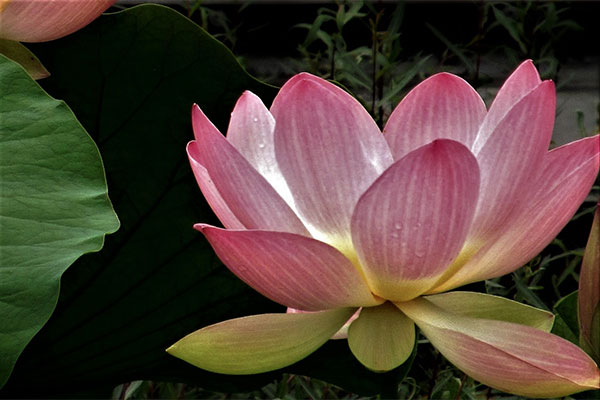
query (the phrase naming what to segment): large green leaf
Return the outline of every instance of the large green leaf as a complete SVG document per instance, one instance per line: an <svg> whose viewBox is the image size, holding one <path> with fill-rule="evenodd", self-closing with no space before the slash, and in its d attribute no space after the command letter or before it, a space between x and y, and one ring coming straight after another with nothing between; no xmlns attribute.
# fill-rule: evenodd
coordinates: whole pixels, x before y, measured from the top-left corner
<svg viewBox="0 0 600 400"><path fill-rule="evenodd" d="M109 200L102 162L97 148L65 103L51 98L33 81L22 67L0 54L0 326L0 388L8 378L19 355L32 338L48 320L57 303L61 275L82 254L99 250L104 243L104 235L115 231L120 225Z"/></svg>
<svg viewBox="0 0 600 400"><path fill-rule="evenodd" d="M203 199L189 168L184 147L192 137L190 110L195 101L221 129L226 128L233 105L243 90L250 89L268 103L276 93L275 89L257 81L246 74L228 50L190 21L172 10L157 5L145 5L102 17L76 34L60 40L31 47L53 75L43 83L50 92L66 100L98 143L105 162L110 193L122 222L122 230L109 237L102 252L82 258L64 275L63 288L57 309L47 325L24 352L2 395L20 397L86 395L107 396L114 385L135 379L154 379L184 381L221 391L239 391L258 387L279 376L281 371L268 374L234 377L206 372L168 355L165 349L187 334L207 325L237 316L285 310L247 287L218 262L206 241L191 226L196 222L218 223ZM325 346L310 357L310 369L295 365L287 371L298 370L368 394L379 392L397 377L397 371L387 374L371 373L358 364L344 361L350 354L346 341Z"/></svg>

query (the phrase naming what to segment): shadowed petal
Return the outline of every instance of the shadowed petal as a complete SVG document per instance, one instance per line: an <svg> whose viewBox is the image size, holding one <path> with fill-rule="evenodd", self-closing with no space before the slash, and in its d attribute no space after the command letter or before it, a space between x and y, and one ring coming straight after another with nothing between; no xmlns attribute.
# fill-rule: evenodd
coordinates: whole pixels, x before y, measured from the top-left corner
<svg viewBox="0 0 600 400"><path fill-rule="evenodd" d="M284 367L304 358L324 344L344 323L354 313L355 309L339 309L314 313L268 314L251 316L226 321L203 328L183 338L167 350L170 354L198 367L214 372L233 375L262 373Z"/></svg>
<svg viewBox="0 0 600 400"><path fill-rule="evenodd" d="M350 216L359 197L368 187L392 162L390 151L379 129L364 107L348 94L325 80L304 73L295 76L284 85L273 103L271 111L276 120L275 131L275 152L278 164L289 186L299 214L314 237L334 245L345 252L351 251L350 231Z"/></svg>
<svg viewBox="0 0 600 400"><path fill-rule="evenodd" d="M192 169L196 163L205 168L211 181L199 186L206 188L210 187L217 190L223 203L227 206L236 219L247 229L265 229L291 232L308 235L304 226L293 211L274 189L220 133L202 112L198 106L193 106L193 124L196 141L188 144L188 155L192 161ZM205 180L206 175L201 171L196 173L197 179ZM217 198L213 189L206 193L207 198Z"/></svg>
<svg viewBox="0 0 600 400"><path fill-rule="evenodd" d="M561 338L538 329L509 322L471 318L449 312L421 297L410 302L396 304L400 309L416 323L431 342L447 359L468 375L491 387L517 395L533 397L558 397L582 391L600 387L600 372L593 360L575 345Z"/></svg>
<svg viewBox="0 0 600 400"><path fill-rule="evenodd" d="M480 196L472 230L469 235L476 240L486 240L490 239L512 214L517 213L530 199L524 195L524 188L531 184L543 162L550 142L554 122L555 100L555 90L552 81L544 81L511 108L497 124L482 148L473 150L481 169L481 183Z"/></svg>
<svg viewBox="0 0 600 400"><path fill-rule="evenodd" d="M593 223L583 258L579 280L579 294L578 294L580 333L580 342L583 348L589 352L597 361L600 360L600 205L597 205Z"/></svg>
<svg viewBox="0 0 600 400"><path fill-rule="evenodd" d="M485 104L477 92L465 81L460 77L447 73L439 73L427 79L410 91L394 110L390 116L384 130L384 135L396 161L411 151L437 139L453 139L470 148L474 141L482 121L486 114Z"/></svg>
<svg viewBox="0 0 600 400"><path fill-rule="evenodd" d="M116 0L98 0L90 1L72 0L50 1L30 1L14 0L10 1L2 0L0 4L0 38L25 42L39 42L53 40L67 35L87 25L113 4Z"/></svg>
<svg viewBox="0 0 600 400"><path fill-rule="evenodd" d="M473 318L497 320L530 326L547 332L551 331L555 317L552 313L511 300L501 297L482 293L455 291L424 297L430 302L450 313L458 314Z"/></svg>
<svg viewBox="0 0 600 400"><path fill-rule="evenodd" d="M478 166L474 157L465 146L455 141L442 139L415 150L391 166L360 198L352 219L352 238L371 290L380 297L396 301L406 301L426 291L443 273L460 251L473 217L479 186Z"/></svg>
<svg viewBox="0 0 600 400"><path fill-rule="evenodd" d="M359 316L350 326L348 330L348 344L355 357L366 367L377 372L388 371L404 363L409 357L415 345L415 324L391 303L385 303L377 307L363 308Z"/></svg>
<svg viewBox="0 0 600 400"><path fill-rule="evenodd" d="M289 205L293 206L293 200L286 182L281 173L275 157L273 135L274 135L275 119L257 96L246 90L237 102L232 113L227 133L227 139L246 159L275 189Z"/></svg>
<svg viewBox="0 0 600 400"><path fill-rule="evenodd" d="M281 304L294 308L309 311L313 311L353 306L353 307L377 305L383 302L373 296L359 272L346 257L337 250L325 243L299 235L280 232L245 230L240 231L226 230L198 224L194 226L204 234L223 263L242 280L265 296Z"/></svg>
<svg viewBox="0 0 600 400"><path fill-rule="evenodd" d="M520 213L504 223L497 233L498 238L488 243L462 265L458 265L454 275L441 281L432 292L442 292L469 283L503 275L516 270L540 252L559 232L574 214L587 195L597 175L600 162L600 136L596 135L562 146L547 153L542 167L537 178L524 187L524 196L528 199L527 207L521 208Z"/></svg>

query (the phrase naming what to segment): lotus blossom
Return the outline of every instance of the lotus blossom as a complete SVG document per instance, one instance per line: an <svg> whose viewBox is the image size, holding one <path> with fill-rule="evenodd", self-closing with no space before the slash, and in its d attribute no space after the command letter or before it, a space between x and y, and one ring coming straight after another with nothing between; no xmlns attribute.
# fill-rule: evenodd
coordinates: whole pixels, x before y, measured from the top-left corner
<svg viewBox="0 0 600 400"><path fill-rule="evenodd" d="M78 30L88 24L113 4L117 0L0 0L0 38L16 41L29 42L40 42L52 40L65 36Z"/></svg>
<svg viewBox="0 0 600 400"><path fill-rule="evenodd" d="M415 325L447 359L471 377L497 389L525 396L557 396L600 387L600 372L593 360L575 345L550 333L553 314L493 295L451 290L466 284L511 273L540 252L570 219L593 185L599 166L599 136L586 138L549 151L555 108L555 89L552 81L542 81L531 61L526 61L508 78L488 110L478 93L464 80L447 72L434 75L414 88L393 111L382 133L365 109L353 97L329 82L304 72L291 78L280 90L269 111L257 96L246 91L236 103L225 138L196 105L192 109L195 138L186 149L201 191L226 229L198 223L195 228L203 233L225 265L242 280L268 298L288 307L290 312L243 317L208 326L185 337L168 349L171 354L209 371L230 374L258 373L280 368L304 358L335 335L346 336L354 357L372 371L386 371L401 365L409 356L415 344Z"/></svg>

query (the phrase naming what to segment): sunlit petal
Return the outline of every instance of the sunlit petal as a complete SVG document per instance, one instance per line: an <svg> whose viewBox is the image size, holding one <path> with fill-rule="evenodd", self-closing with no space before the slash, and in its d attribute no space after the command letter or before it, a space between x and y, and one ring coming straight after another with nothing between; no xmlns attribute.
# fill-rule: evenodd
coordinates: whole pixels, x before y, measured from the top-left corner
<svg viewBox="0 0 600 400"><path fill-rule="evenodd" d="M358 198L367 188L392 162L390 151L378 127L362 105L341 89L322 79L303 73L296 76L285 84L274 101L271 111L276 120L275 131L275 152L278 164L289 186L300 216L313 236L342 249L351 249L350 234L350 218Z"/></svg>
<svg viewBox="0 0 600 400"><path fill-rule="evenodd" d="M199 107L193 106L193 124L196 141L188 144L188 156L193 159L192 168L197 163L204 167L212 182L201 186L216 188L222 200L240 223L247 229L266 229L291 232L308 235L304 226L290 207L273 188L221 134L202 112ZM196 173L197 178L202 179L205 174L201 171ZM217 198L210 190L207 197Z"/></svg>
<svg viewBox="0 0 600 400"><path fill-rule="evenodd" d="M275 120L269 111L258 97L247 90L238 100L232 113L227 133L227 139L246 159L275 189L278 193L293 208L293 200L286 182L281 173L275 157L274 144L274 134Z"/></svg>

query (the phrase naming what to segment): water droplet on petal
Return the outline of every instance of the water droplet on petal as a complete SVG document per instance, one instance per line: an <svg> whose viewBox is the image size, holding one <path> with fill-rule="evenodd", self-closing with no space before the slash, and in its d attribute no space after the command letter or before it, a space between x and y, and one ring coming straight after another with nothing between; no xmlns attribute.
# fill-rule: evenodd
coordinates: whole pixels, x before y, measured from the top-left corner
<svg viewBox="0 0 600 400"><path fill-rule="evenodd" d="M258 122L258 118L256 117L254 117L253 120L253 122L257 123Z"/></svg>

